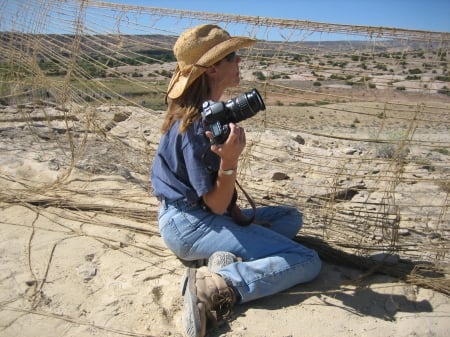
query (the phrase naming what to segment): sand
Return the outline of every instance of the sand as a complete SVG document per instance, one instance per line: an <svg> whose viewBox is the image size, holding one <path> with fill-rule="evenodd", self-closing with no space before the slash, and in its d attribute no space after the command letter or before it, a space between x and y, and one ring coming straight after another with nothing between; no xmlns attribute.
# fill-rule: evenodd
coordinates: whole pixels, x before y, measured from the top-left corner
<svg viewBox="0 0 450 337"><path fill-rule="evenodd" d="M157 203L150 193L148 170L158 135L157 128L161 114L150 115L142 110L122 107L113 111L107 107L95 110L100 124L105 126L114 111L129 111L129 117L123 118L104 135L74 133L74 146L58 140L67 139L63 125L54 120L50 129L43 120L31 133L26 122L20 120L14 107L2 107L2 116L16 120L1 124L1 138L0 175L2 187L0 209L0 335L5 337L68 336L182 336L181 317L182 301L180 283L185 266L164 245L158 233L156 219ZM294 287L274 296L236 306L231 320L211 330L209 336L245 337L332 336L448 336L450 329L450 300L443 293L401 281L393 277L375 273L361 279L364 271L325 261L319 278L310 283ZM348 152L348 144L336 142L333 150L325 149L309 137L302 151L329 151L340 153ZM271 145L297 146L284 132L269 131ZM273 174L268 163L252 167L262 180ZM69 154L72 150L81 156L72 168ZM290 172L293 180L306 172ZM427 195L423 194L417 202L425 203ZM47 113L59 111L48 108ZM253 137L249 127L249 138Z"/></svg>

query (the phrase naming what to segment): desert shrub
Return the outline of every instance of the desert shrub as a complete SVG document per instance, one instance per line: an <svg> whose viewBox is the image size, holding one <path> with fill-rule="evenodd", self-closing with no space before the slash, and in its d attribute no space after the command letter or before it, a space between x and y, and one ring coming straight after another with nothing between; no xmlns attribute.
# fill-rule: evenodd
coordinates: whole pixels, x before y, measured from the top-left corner
<svg viewBox="0 0 450 337"><path fill-rule="evenodd" d="M321 82L317 81L316 81L312 84L315 86L321 86Z"/></svg>
<svg viewBox="0 0 450 337"><path fill-rule="evenodd" d="M307 106L315 106L316 104L317 103L307 102L297 102L293 105L296 106L302 107Z"/></svg>
<svg viewBox="0 0 450 337"><path fill-rule="evenodd" d="M264 72L258 71L256 71L252 73L257 79L262 81L266 80L266 76L262 73Z"/></svg>
<svg viewBox="0 0 450 337"><path fill-rule="evenodd" d="M444 87L438 90L437 92L441 94L446 94L444 95L450 96L450 89L448 87L444 86Z"/></svg>
<svg viewBox="0 0 450 337"><path fill-rule="evenodd" d="M159 71L157 70L154 72L164 77L171 78L172 76L172 72L169 71L164 69Z"/></svg>
<svg viewBox="0 0 450 337"><path fill-rule="evenodd" d="M376 69L378 69L382 70L387 71L387 66L385 64L379 63L376 65Z"/></svg>
<svg viewBox="0 0 450 337"><path fill-rule="evenodd" d="M380 158L396 158L405 159L410 152L409 148L405 144L405 139L406 135L403 130L394 130L390 132L379 136L383 141L382 143L376 143L376 156Z"/></svg>
<svg viewBox="0 0 450 337"><path fill-rule="evenodd" d="M422 158L418 157L420 158L414 158L415 163L421 168L431 172L436 170L436 168L429 159Z"/></svg>
<svg viewBox="0 0 450 337"><path fill-rule="evenodd" d="M441 189L442 190L447 193L450 193L450 180L446 180L444 181L440 181L439 180L438 185Z"/></svg>
<svg viewBox="0 0 450 337"><path fill-rule="evenodd" d="M409 74L421 74L422 72L420 69L416 68L412 69L409 69Z"/></svg>
<svg viewBox="0 0 450 337"><path fill-rule="evenodd" d="M450 82L450 76L436 76L435 79L441 81Z"/></svg>
<svg viewBox="0 0 450 337"><path fill-rule="evenodd" d="M342 76L335 74L331 74L329 78L335 80L345 80L348 79L344 76Z"/></svg>
<svg viewBox="0 0 450 337"><path fill-rule="evenodd" d="M407 77L406 75L406 80L420 80L421 78L421 76L415 75L408 75Z"/></svg>
<svg viewBox="0 0 450 337"><path fill-rule="evenodd" d="M450 150L447 148L435 148L431 150L431 151L439 153L445 155L450 155Z"/></svg>

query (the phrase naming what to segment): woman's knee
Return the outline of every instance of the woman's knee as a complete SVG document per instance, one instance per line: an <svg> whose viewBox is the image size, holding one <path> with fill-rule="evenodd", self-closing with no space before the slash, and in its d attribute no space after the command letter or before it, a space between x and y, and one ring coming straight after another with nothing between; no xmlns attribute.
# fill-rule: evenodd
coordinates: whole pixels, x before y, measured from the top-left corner
<svg viewBox="0 0 450 337"><path fill-rule="evenodd" d="M305 281L311 281L316 278L319 274L322 268L322 262L318 254L315 250L310 250L310 256L309 260L307 264L307 280Z"/></svg>
<svg viewBox="0 0 450 337"><path fill-rule="evenodd" d="M319 274L321 270L322 266L322 262L318 254L315 250L308 248L302 245L298 245L296 249L296 253L298 254L298 261L297 265L299 269L299 273L300 283L309 282L316 278Z"/></svg>

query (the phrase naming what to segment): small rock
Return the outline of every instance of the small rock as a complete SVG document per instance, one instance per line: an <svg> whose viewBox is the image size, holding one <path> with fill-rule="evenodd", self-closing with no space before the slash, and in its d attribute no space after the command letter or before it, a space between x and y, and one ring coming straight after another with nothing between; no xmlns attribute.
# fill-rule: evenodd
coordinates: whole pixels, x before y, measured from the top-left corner
<svg viewBox="0 0 450 337"><path fill-rule="evenodd" d="M26 285L30 287L36 285L37 283L37 281L35 280L28 280L24 283L26 283Z"/></svg>
<svg viewBox="0 0 450 337"><path fill-rule="evenodd" d="M54 171L58 171L60 168L60 166L57 159L56 158L52 158L48 163L48 166L50 170Z"/></svg>
<svg viewBox="0 0 450 337"><path fill-rule="evenodd" d="M402 228L398 230L398 234L402 236L406 236L410 235L410 233L409 229L405 228Z"/></svg>
<svg viewBox="0 0 450 337"><path fill-rule="evenodd" d="M87 262L77 268L77 270L79 274L83 279L86 282L90 280L95 276L96 276L97 269L95 265L91 262Z"/></svg>
<svg viewBox="0 0 450 337"><path fill-rule="evenodd" d="M356 153L357 151L358 153L358 150L354 148L346 148L342 150L343 153L348 155L352 155Z"/></svg>
<svg viewBox="0 0 450 337"><path fill-rule="evenodd" d="M427 235L428 239L432 242L439 242L441 239L441 235L439 233L435 232L432 232Z"/></svg>
<svg viewBox="0 0 450 337"><path fill-rule="evenodd" d="M85 256L85 261L93 261L93 260L95 256L95 254L89 254Z"/></svg>
<svg viewBox="0 0 450 337"><path fill-rule="evenodd" d="M289 179L289 176L287 174L280 172L275 172L272 177L272 180L285 180Z"/></svg>
<svg viewBox="0 0 450 337"><path fill-rule="evenodd" d="M122 122L128 119L131 115L131 113L129 112L116 112L113 117L113 121L117 123Z"/></svg>
<svg viewBox="0 0 450 337"><path fill-rule="evenodd" d="M305 143L305 139L299 135L297 135L297 136L293 138L293 140L302 145L306 144Z"/></svg>

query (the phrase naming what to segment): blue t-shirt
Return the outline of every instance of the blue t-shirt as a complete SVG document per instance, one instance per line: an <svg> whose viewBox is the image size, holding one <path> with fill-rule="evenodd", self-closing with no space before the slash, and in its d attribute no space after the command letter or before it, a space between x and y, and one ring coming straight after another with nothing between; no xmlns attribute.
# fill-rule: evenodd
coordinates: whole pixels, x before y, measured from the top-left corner
<svg viewBox="0 0 450 337"><path fill-rule="evenodd" d="M196 202L206 193L212 189L220 163L220 157L213 153L210 149L209 139L205 135L201 119L196 122L184 133L180 134L178 130L181 120L175 122L169 130L162 136L155 156L153 162L151 174L151 181L153 188L155 197L163 197L170 201L181 200L185 200L189 202Z"/></svg>

